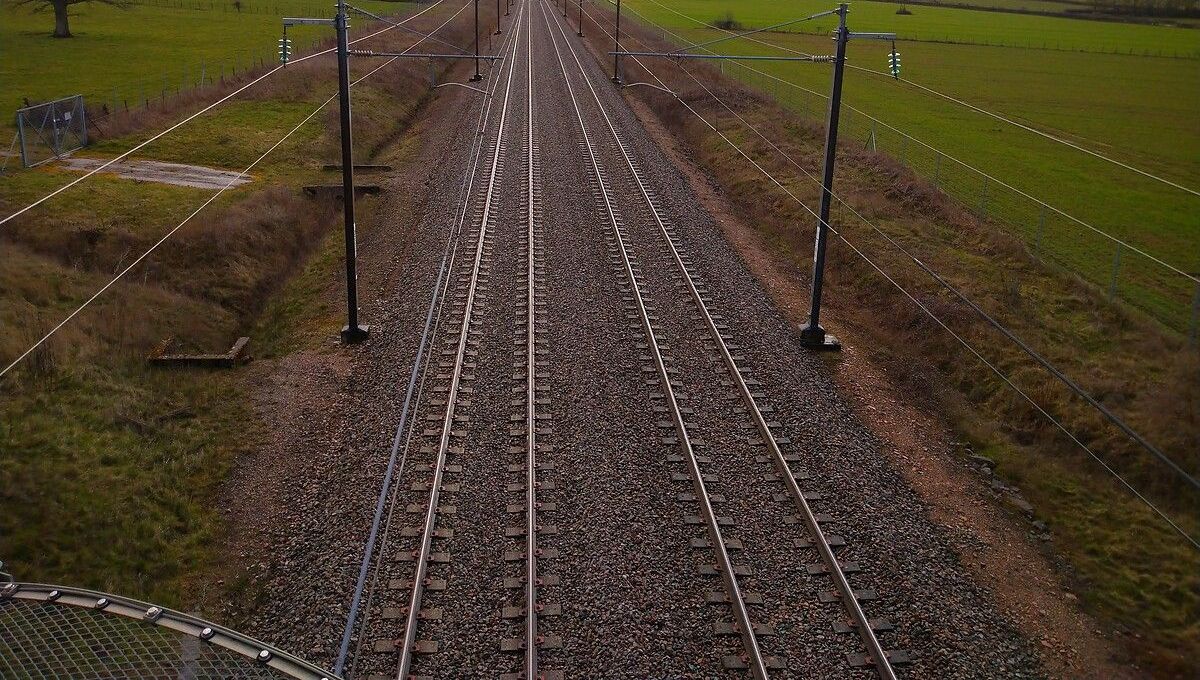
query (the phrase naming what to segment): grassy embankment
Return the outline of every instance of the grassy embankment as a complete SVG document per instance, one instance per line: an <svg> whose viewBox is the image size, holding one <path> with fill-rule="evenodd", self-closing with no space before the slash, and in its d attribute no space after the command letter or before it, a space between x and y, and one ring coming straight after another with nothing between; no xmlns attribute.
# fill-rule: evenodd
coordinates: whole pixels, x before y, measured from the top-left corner
<svg viewBox="0 0 1200 680"><path fill-rule="evenodd" d="M973 449L998 461L996 476L1020 488L1054 538L1049 545L1069 563L1065 575L1086 608L1124 639L1135 660L1165 677L1194 675L1200 647L1200 555L915 306L840 241L833 240L827 272L828 322L845 333L904 388L947 417ZM1181 338L1156 322L1107 301L1091 287L1038 260L1018 238L992 222L980 220L895 159L863 149L861 142L847 141L842 148L837 191L864 216L1023 337L1195 475L1200 469L1200 363ZM833 222L845 236L995 364L1112 466L1195 535L1200 529L1200 504L1191 490L992 330L844 207L835 206ZM812 217L670 98L644 89L637 91L692 150L787 267L802 281L811 267ZM680 96L691 103L810 206L816 207L819 186L775 152L671 64L653 67ZM741 91L727 80L720 89L733 107L811 173L819 169L823 121L786 113L773 102ZM1195 231L1175 234L1177 254L1189 243L1194 256ZM710 82L721 78L716 68L685 64ZM1098 108L1073 101L1069 91L1060 107ZM630 63L629 80L650 80ZM1181 147L1197 143L1181 134L1173 141Z"/></svg>
<svg viewBox="0 0 1200 680"><path fill-rule="evenodd" d="M895 30L915 39L899 43L905 77L1188 186L1200 185L1200 139L1194 124L1200 114L1200 59L1177 59L926 42L924 36L952 30L954 39L971 40L994 27L993 14L928 7L915 8L912 16L895 16L893 4L855 3L850 17L853 30ZM849 69L845 85L845 103L879 119L1187 272L1200 272L1200 250L1194 247L1200 199L880 76ZM966 169L879 126L875 137L880 149L901 157L924 177L937 180L949 194L974 210L983 205L989 216L1022 233L1029 245L1037 244L1041 207ZM1186 331L1192 322L1195 283L1123 248L1116 285L1116 295L1178 331ZM1108 292L1117 247L1112 241L1049 211L1041 235L1042 254ZM1102 50L1126 30L1132 45L1143 35L1181 50L1200 50L1200 31L1015 15L998 15L1019 23L1028 34L1069 38L1078 48ZM827 105L821 96L786 86L732 65L725 71L775 95L782 102L808 116L823 117ZM807 64L758 62L753 67L823 96L829 89L828 67ZM648 0L631 0L630 9L695 41L721 37ZM815 8L786 8L770 3L739 3L732 12L747 27L768 25ZM763 40L804 52L829 53L828 19L815 22L823 36L769 32ZM886 68L887 43L857 41L850 47L851 64L881 71ZM671 5L691 17L716 21L731 5L714 0L691 0ZM873 126L866 118L847 110L843 122L844 136L866 143ZM768 47L745 40L723 45L726 52L750 54L779 53ZM997 43L1004 40L1003 26L995 26Z"/></svg>
<svg viewBox="0 0 1200 680"><path fill-rule="evenodd" d="M302 196L300 184L331 182L319 165L336 159L337 110L329 106L254 170L252 183L226 193L0 384L0 555L18 578L98 587L177 606L194 606L203 597L196 579L208 566L223 525L213 505L215 492L229 467L260 433L237 372L159 371L146 367L144 355L163 338L174 335L183 347L223 351L236 336L258 327L250 348L257 352L291 332L286 319L302 317L336 336L336 315L318 302L280 322L278 290L318 251L317 263L337 260L336 208ZM127 181L98 175L2 228L0 244L0 365L8 362L212 194L202 190ZM337 69L324 58L291 67L134 156L241 170L334 92ZM90 50L90 59L78 62L103 87L137 72L101 68L105 64L136 64L146 51L204 52L215 43L232 51L262 38L255 32L233 33L177 11L172 22L160 8L136 8L123 13L97 6L78 17L71 49ZM396 138L428 92L426 65L401 61L355 88L356 155L361 161ZM101 141L84 154L111 156L232 88L217 85L136 114L128 135ZM0 176L0 212L7 213L77 176L47 166ZM396 30L372 42L375 47L406 47L413 38ZM461 5L448 3L421 22L430 29ZM0 42L7 45L16 23L3 21ZM362 200L360 222L370 221L372 199ZM465 40L465 22L458 21L450 38ZM38 72L39 61L22 59L24 73ZM276 322L257 326L264 308ZM392 5L392 11L413 11L413 5ZM358 62L355 74L376 65ZM263 26L272 42L275 28ZM131 33L138 25L155 29Z"/></svg>

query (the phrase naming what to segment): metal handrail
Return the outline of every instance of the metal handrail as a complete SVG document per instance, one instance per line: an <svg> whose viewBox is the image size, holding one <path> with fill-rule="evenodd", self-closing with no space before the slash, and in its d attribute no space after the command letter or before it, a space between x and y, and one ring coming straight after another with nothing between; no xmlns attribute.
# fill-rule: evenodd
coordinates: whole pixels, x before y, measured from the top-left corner
<svg viewBox="0 0 1200 680"><path fill-rule="evenodd" d="M178 611L126 597L75 587L23 582L9 582L0 587L0 602L18 600L85 609L130 619L195 637L207 643L233 652L253 662L270 668L296 680L339 680L335 675L282 650L227 628Z"/></svg>

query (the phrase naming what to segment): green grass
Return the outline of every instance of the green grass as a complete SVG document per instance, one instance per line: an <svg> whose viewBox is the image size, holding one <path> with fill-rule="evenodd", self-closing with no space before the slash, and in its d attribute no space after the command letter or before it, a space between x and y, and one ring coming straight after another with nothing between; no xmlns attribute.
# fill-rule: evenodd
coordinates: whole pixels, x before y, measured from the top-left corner
<svg viewBox="0 0 1200 680"><path fill-rule="evenodd" d="M0 7L0 103L0 112L9 126L11 114L27 97L32 103L81 93L87 102L137 106L144 98L159 99L164 91L169 94L196 87L201 81L210 82L261 63L269 65L277 62L277 42L282 33L280 16L263 13L208 11L137 5L125 10L95 2L72 6L71 27L75 38L52 39L53 15L5 2ZM313 40L331 38L332 29L321 27L294 27L288 31L298 51L310 48ZM412 4L372 0L362 0L354 4L375 13L393 13L411 10ZM280 0L268 4L289 15L321 6L311 0ZM366 20L352 20L351 38Z"/></svg>
<svg viewBox="0 0 1200 680"><path fill-rule="evenodd" d="M1194 17L1155 17L1135 12L1123 14L1110 14L1107 7L1103 7L1098 4L1081 0L923 0L915 3L902 0L880 0L897 5L926 5L957 6L997 11L1051 13L1078 20L1086 19L1188 27L1195 27L1199 20Z"/></svg>
<svg viewBox="0 0 1200 680"><path fill-rule="evenodd" d="M251 352L277 356L337 332L337 318L319 302L320 276L340 261L333 207L300 197L299 185L330 181L318 166L335 158L336 109L330 106L253 169L254 183L226 192L121 283L114 287L0 384L0 556L18 578L91 586L179 607L204 606L216 589L203 578L216 572L224 523L213 505L219 484L240 453L254 447L259 425L240 372L160 371L146 367L145 352L165 337L174 336L189 350L221 351L240 334L252 335ZM212 191L137 182L97 175L0 229L0 366L10 360L209 197ZM22 17L6 4L0 17L0 99L13 98L12 83L33 82L25 73L53 74L37 81L49 97L64 89L94 85L100 91L155 73L159 62L137 56L141 51L202 57L234 52L265 34L273 50L278 17L144 8L122 11L89 5L73 25L79 38L56 42L29 27L49 17ZM315 61L279 73L250 91L141 150L136 156L242 170L334 92L336 71L331 60ZM401 64L355 87L356 153L361 160L400 135L418 101L427 94L425 64ZM129 132L101 141L79 153L110 158L199 107L195 100L170 100L127 119ZM0 174L0 214L6 214L78 176L49 166ZM169 34L198 25L200 33L172 46ZM409 38L395 30L380 46L408 45ZM199 101L216 100L223 90L213 86L199 94ZM368 7L398 10L396 3L368 2ZM58 45L68 52L40 65ZM352 65L356 74L374 65L364 62ZM213 45L223 26L233 32ZM282 0L280 7L300 7L304 3ZM368 200L360 221L372 219ZM85 58L90 45L103 55ZM11 43L34 48L9 52Z"/></svg>
<svg viewBox="0 0 1200 680"><path fill-rule="evenodd" d="M1065 18L977 11L968 9L921 6L910 6L911 15L898 15L895 3L860 0L852 3L850 18L852 30L894 32L903 40L976 43L980 44L1100 52L1113 52L1173 56L1200 57L1200 34L1192 29L1111 22L1085 21ZM628 5L659 23L684 25L679 16L660 5L668 5L679 13L708 22L724 18L729 11L746 28L765 27L830 9L835 4L816 2L775 2L768 0L733 2L729 0L659 0L660 4L647 0L631 0ZM781 30L827 36L836 25L836 17L825 17L787 27Z"/></svg>
<svg viewBox="0 0 1200 680"><path fill-rule="evenodd" d="M10 552L5 555L19 578L27 577L136 595L160 602L184 603L187 577L207 568L208 544L219 533L220 519L217 508L207 505L240 447L251 444L245 430L253 422L232 381L206 375L107 368L59 373L52 378L18 386L10 382L0 400L0 463L7 472L0 481L0 531ZM21 505L38 507L37 517L16 510Z"/></svg>
<svg viewBox="0 0 1200 680"><path fill-rule="evenodd" d="M1064 12L1069 9L1084 7L1078 3L1062 2L1054 0L950 0L940 3L936 0L924 0L930 4L959 5L969 5L984 9L996 9L1026 11L1053 12ZM894 4L907 6L903 0L888 0Z"/></svg>
<svg viewBox="0 0 1200 680"><path fill-rule="evenodd" d="M1200 556L1158 518L1111 480L1081 475L1076 467L1028 449L993 443L984 445L981 453L999 462L995 473L1018 485L1041 517L1053 528L1057 549L1069 556L1075 570L1073 587L1088 610L1109 621L1124 622L1139 633L1127 641L1139 656L1150 659L1155 666L1186 674L1190 656L1200 644ZM1194 533L1199 525L1188 519L1183 526Z"/></svg>
<svg viewBox="0 0 1200 680"><path fill-rule="evenodd" d="M924 42L900 42L905 77L1191 187L1200 183L1200 60L1096 54ZM848 69L844 92L843 136L866 142L871 133L871 122L847 109L852 106L885 122L1183 270L1200 272L1200 199L886 78ZM875 138L881 150L902 158L927 178L937 177L946 190L974 210L985 200L988 216L1023 234L1032 247L1037 238L1040 207L991 183L984 199L983 177L878 127ZM1194 284L1126 251L1118 273L1118 295L1171 327L1184 331L1190 323ZM1107 291L1116 247L1108 240L1050 212L1042 239L1043 253ZM830 70L824 65L758 62L750 65L818 94L784 86L729 63L724 71L776 96L779 100L813 119L824 120ZM736 3L692 0L678 5L698 18L723 16L726 7L749 28L812 9L765 3ZM1040 33L1080 26L1071 35L1160 32L1164 43L1179 35L1200 41L1200 32L1123 24L1061 20L1034 16L1013 16L1040 26ZM651 0L630 0L628 6L696 42L721 36L662 9ZM883 71L890 44L860 40L849 47L850 64ZM832 47L827 37L773 33L763 39L804 52L828 53ZM850 16L852 30L890 30L896 24L870 21L873 3L855 3ZM770 54L771 48L740 39L722 46L729 53ZM965 11L989 28L997 14Z"/></svg>

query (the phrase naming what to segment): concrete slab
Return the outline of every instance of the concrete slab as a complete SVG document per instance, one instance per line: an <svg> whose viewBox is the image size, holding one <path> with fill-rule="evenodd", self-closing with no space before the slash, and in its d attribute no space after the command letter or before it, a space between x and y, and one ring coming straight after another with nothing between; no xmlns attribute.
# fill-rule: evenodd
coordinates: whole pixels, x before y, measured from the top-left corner
<svg viewBox="0 0 1200 680"><path fill-rule="evenodd" d="M114 174L120 177L139 181L152 182L205 189L218 190L228 185L239 186L250 182L251 178L247 176L239 177L238 172L191 165L179 164L148 160L131 161L127 160L109 166L102 172ZM101 159L72 157L61 159L60 166L67 169L84 172L92 170L102 165L105 161Z"/></svg>

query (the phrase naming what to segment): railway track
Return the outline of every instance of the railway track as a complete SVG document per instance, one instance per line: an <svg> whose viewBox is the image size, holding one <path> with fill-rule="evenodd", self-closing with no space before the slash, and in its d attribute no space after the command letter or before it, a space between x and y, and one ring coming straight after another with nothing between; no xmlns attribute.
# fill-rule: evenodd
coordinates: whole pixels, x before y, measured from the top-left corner
<svg viewBox="0 0 1200 680"><path fill-rule="evenodd" d="M553 27L557 26L565 43L567 39L554 12L547 12L544 2L541 6L543 18L553 40L555 52L581 132L585 157L592 170L599 192L600 203L609 222L634 305L644 331L648 350L660 383L662 396L685 458L701 520L705 527L734 621L733 628L741 638L750 672L756 678L768 678L768 665L774 665L761 651L744 596L738 582L738 576L722 532L721 523L706 484L676 391L672 374L668 369L652 318L641 290L638 270L632 259L624 226L615 208L613 193L598 159L592 136L589 132ZM590 90L592 85L573 50L568 46ZM732 660L727 660L727 665L738 665Z"/></svg>
<svg viewBox="0 0 1200 680"><path fill-rule="evenodd" d="M554 464L542 458L553 451L548 349L541 325L547 310L537 90L546 68L535 69L535 58L556 63L567 96L552 103L578 123L580 155L587 169L612 262L619 272L626 316L639 328L642 366L668 456L673 482L688 485L676 498L685 509L684 524L702 527L703 538L691 538L691 548L712 555L699 571L721 585L703 596L723 613L710 618L714 637L734 639L712 658L729 672L763 679L786 667L790 649L762 640L775 637L775 615L752 585L777 593L788 588L783 575L762 575L781 560L754 555L743 546L766 541L737 527L747 501L727 498L741 482L705 451L715 439L727 448L732 436L743 441L732 449L746 468L753 444L766 451L754 464L771 466L785 493L774 495L775 503L790 502L807 533L795 545L815 551L821 562L802 566L811 575L828 575L835 587L821 601L840 601L850 616L842 631L858 630L868 651L861 658L886 678L896 677L874 631L890 624L869 620L858 601L871 593L853 589L846 575L857 565L838 560L839 537L825 535L822 516L809 505L820 495L800 488L806 476L791 471L798 458L784 453L758 383L745 375L745 365L722 318L710 310L712 299L622 131L608 111L561 18L544 3L520 3L486 94L475 165L481 179L460 213L457 242L466 245L461 263L454 257L437 327L447 326L442 350L429 356L423 379L433 386L425 407L423 443L407 476L411 501L406 508L421 521L400 531L403 539L381 546L380 561L392 597L405 592L405 600L367 614L359 638L374 640L371 678L433 677L451 669L497 674L508 680L562 678L562 671L543 667L562 643L546 622L563 608L547 599L560 581L544 569L558 557L552 542L558 528L545 521L555 510ZM687 346L699 343L677 327L684 309L672 309L663 320L653 299L684 295L705 346L716 355L741 406L692 403L683 389L698 368L674 359L668 336ZM495 323L505 312L512 317L512 373L505 377L496 364ZM728 433L747 420L756 441ZM496 434L501 408L509 409L507 428ZM640 236L632 235L621 214L634 217ZM658 254L640 260L637 251L658 247ZM480 501L492 488L499 505ZM675 293L664 290L665 277L674 282ZM715 408L721 419L705 422ZM712 385L696 389L711 397Z"/></svg>
<svg viewBox="0 0 1200 680"><path fill-rule="evenodd" d="M407 512L421 515L420 525L403 527L401 539L382 545L377 569L396 578L387 578L387 599L407 591L404 604L385 602L378 612L369 612L358 635L372 641L373 660L362 664L371 677L409 677L417 657L437 652L437 641L417 638L421 627L441 618L441 609L424 607L427 593L445 591L448 586L446 568L450 554L438 546L454 537L454 530L440 525L443 517L455 514L455 506L444 503L444 494L456 494L460 484L452 479L462 474L462 442L467 434L460 427L468 420L478 355L479 317L491 269L492 235L501 198L499 186L504 175L511 111L514 107L513 86L519 31L513 31L500 48L504 58L487 88L471 176L483 172L477 190L466 190L473 200L464 201L458 219L458 240L469 243L469 255L451 268L455 272L454 295L439 306L440 325L456 326L440 353L428 357L424 376L432 385L428 406L441 412L426 414L427 427L419 454L429 460L416 463L407 472L410 477L423 475L425 480L412 481L412 492L427 491L424 503L408 505ZM417 538L417 545L409 552L403 548L404 539ZM400 626L396 638L389 633L398 621ZM411 564L409 569L397 568L399 561Z"/></svg>
<svg viewBox="0 0 1200 680"><path fill-rule="evenodd" d="M834 590L819 593L822 601L839 601L850 618L833 626L839 632L857 631L866 652L849 658L853 666L873 666L882 678L897 678L893 665L907 662L907 653L886 650L875 632L893 629L890 621L868 619L860 600L875 598L874 591L854 589L846 575L859 570L857 563L840 561L834 549L846 545L841 536L827 536L821 525L824 516L814 510L810 501L822 498L818 492L801 490L800 483L808 477L791 469L799 458L783 453L777 436L759 401L766 398L738 364L746 361L730 348L731 338L724 323L709 310L710 299L706 287L698 279L669 220L665 217L661 202L651 189L628 144L608 114L561 21L554 12L542 12L547 25L560 36L590 94L648 212L711 341L757 433L758 443L768 451L764 461L772 465L809 536L797 539L795 547L816 550L821 562L806 566L810 575L826 574L833 582ZM610 198L612 191L594 150L593 136L589 134L560 52L558 56L583 136L585 149L609 216L634 297L663 386L665 401L673 420L709 534L709 544L713 546L744 649L745 659L754 677L767 677L769 667L781 667L784 662L764 656L737 581L738 572L725 551L711 497L704 487L705 476L690 440L684 409L680 408L672 381L639 288L638 277L631 262L627 236Z"/></svg>
<svg viewBox="0 0 1200 680"><path fill-rule="evenodd" d="M549 465L539 462L538 455L543 445L538 435L548 433L549 427L541 427L548 419L549 413L542 414L539 405L549 405L549 397L540 395L549 388L539 382L540 372L547 362L541 358L545 353L538 326L539 308L545 305L538 294L545 286L542 201L538 143L535 133L535 93L531 23L532 14L526 10L517 20L524 19L526 90L524 230L522 242L525 267L525 296L523 314L519 314L515 343L519 345L517 380L523 375L525 385L514 387L514 391L523 388L523 397L513 401L523 402L524 412L513 416L513 420L524 419L523 450L524 460L512 468L520 471L523 479L509 488L523 493L523 504L517 505L524 516L524 526L509 527L506 533L513 536L524 536L522 560L523 574L506 582L512 589L524 592L520 604L511 610L512 615L524 618L520 636L508 640L503 644L508 649L519 648L523 651L522 671L501 676L507 680L526 678L561 679L561 671L540 669L540 648L557 646L556 639L542 635L539 625L539 614L557 611L557 607L550 607L539 598L540 586L554 583L556 578L541 573L540 562L545 553L539 542L539 535L557 531L554 527L539 523L539 512L549 512L554 506L540 503L538 492L544 481L539 479L539 469Z"/></svg>

